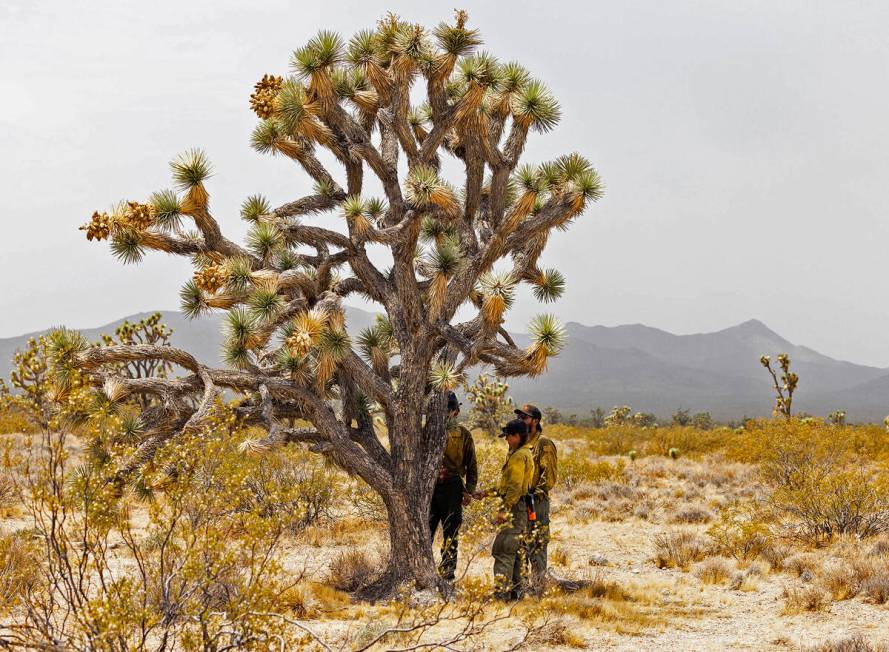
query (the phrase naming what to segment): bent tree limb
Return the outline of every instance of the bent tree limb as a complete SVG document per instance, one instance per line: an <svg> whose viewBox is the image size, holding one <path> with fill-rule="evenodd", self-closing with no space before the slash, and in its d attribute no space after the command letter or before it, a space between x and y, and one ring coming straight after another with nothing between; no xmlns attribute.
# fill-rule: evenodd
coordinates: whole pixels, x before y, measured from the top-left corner
<svg viewBox="0 0 889 652"><path fill-rule="evenodd" d="M421 588L438 586L427 522L428 506L444 442L444 392L455 387L473 366L486 363L507 376L540 374L564 344L564 329L552 315L541 315L530 323L531 344L520 349L502 326L520 283L530 285L538 301L553 302L565 288L561 273L538 266L551 231L568 227L603 192L600 177L585 158L571 153L543 163L519 165L530 132L545 133L555 126L562 112L548 89L517 63L502 64L489 54L475 52L482 41L460 10L453 21L428 29L390 15L346 43L339 35L324 30L293 54L291 77L266 76L256 85L250 103L260 119L251 138L255 150L294 162L316 183L313 193L274 208L260 194L246 198L240 212L251 227L243 247L227 239L209 202L210 163L199 149L184 153L171 163L176 190L158 191L144 202L126 201L107 212L96 212L84 227L88 240L110 240L112 252L125 263L138 263L150 250L190 257L196 271L180 292L183 311L192 318L214 310L226 310L225 369L209 368L181 349L143 345L90 347L61 342L57 347L59 368L79 368L96 388L113 400L130 395L150 397L150 408L143 416L147 427L129 459L120 461L120 473L131 472L150 459L157 447L187 431L199 432L217 398L227 389L245 395L235 413L267 434L244 447L259 453L290 442L304 442L367 483L386 505L392 556L367 597L386 596L407 580ZM115 364L158 358L184 370L182 377L129 379L116 376ZM375 325L360 332L349 331L343 301L356 294L376 302L381 314ZM339 216L341 228L326 228L306 222L327 212ZM412 85L425 81L426 103L412 107ZM441 168L445 157L454 159L460 178L447 179ZM327 169L317 153L328 149L338 169ZM385 423L387 443L376 432L374 413ZM311 423L309 428L284 427L295 417Z"/></svg>

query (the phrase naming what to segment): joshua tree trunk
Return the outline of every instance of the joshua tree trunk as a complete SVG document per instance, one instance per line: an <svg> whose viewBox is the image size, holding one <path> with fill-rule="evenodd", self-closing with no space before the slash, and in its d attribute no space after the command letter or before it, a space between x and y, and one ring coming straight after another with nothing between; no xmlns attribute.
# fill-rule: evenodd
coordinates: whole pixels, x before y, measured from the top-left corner
<svg viewBox="0 0 889 652"><path fill-rule="evenodd" d="M202 432L224 387L248 396L234 410L244 423L264 428L268 436L243 443L246 450L262 452L287 443L303 443L365 481L387 506L391 554L386 571L367 594L381 597L406 580L424 588L437 584L428 524L428 507L444 444L445 392L458 387L470 367L487 363L501 376L538 375L564 344L564 330L553 315L540 315L530 324L531 345L521 350L502 326L519 284L528 283L539 301L555 301L565 288L559 271L537 266L551 230L564 228L603 193L599 175L582 156L573 153L536 166L517 167L530 131L547 132L557 124L561 110L549 91L517 63L501 64L488 53L473 54L481 40L477 31L466 27L467 13L458 10L454 26L443 22L431 31L389 15L345 44L339 35L324 30L293 54L291 78L265 74L249 100L260 121L251 138L254 149L296 162L316 182L313 194L274 208L260 195L247 198L240 216L252 224L244 248L226 238L212 213L205 181L211 176L210 163L199 149L183 154L171 164L178 191L158 191L145 203L124 201L109 212L96 212L83 228L89 240L110 239L113 253L125 262L139 262L148 249L191 257L196 273L181 291L183 311L192 317L211 310L227 310L225 356L230 369L209 369L186 352L169 347L132 344L92 348L67 330L53 334L54 364L62 383L72 376L64 371L79 368L107 405L132 394L154 398L141 418L146 427L117 472L124 476L150 460L156 448L186 432ZM356 294L375 302L382 314L375 325L359 333L347 333L344 300ZM121 363L160 359L190 372L176 379L126 378L119 373ZM444 178L440 158L451 155L464 170L460 189ZM316 213L332 212L343 220L340 230L307 224ZM315 156L318 147L327 149L342 167L339 180ZM427 103L411 107L412 85L424 79ZM385 250L392 264L382 269L371 262L369 247ZM386 197L367 197L362 183L370 175ZM374 419L386 423L389 447L378 438ZM285 427L297 418L310 422L312 428ZM182 228L191 219L196 232ZM499 260L506 271L493 272Z"/></svg>

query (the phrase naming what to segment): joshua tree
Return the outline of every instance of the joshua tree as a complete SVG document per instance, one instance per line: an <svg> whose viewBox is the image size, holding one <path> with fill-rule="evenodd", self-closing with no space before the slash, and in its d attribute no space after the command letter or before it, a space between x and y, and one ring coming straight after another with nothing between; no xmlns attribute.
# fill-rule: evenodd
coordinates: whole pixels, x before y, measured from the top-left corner
<svg viewBox="0 0 889 652"><path fill-rule="evenodd" d="M513 417L514 406L513 399L506 394L508 390L508 384L498 377L483 373L476 380L472 385L465 384L464 389L472 406L469 416L471 427L481 429L489 435L494 436L499 433L501 425L507 420Z"/></svg>
<svg viewBox="0 0 889 652"><path fill-rule="evenodd" d="M604 411L600 406L596 408L591 410L590 413L590 423L593 428L601 428L605 427L605 419L606 415Z"/></svg>
<svg viewBox="0 0 889 652"><path fill-rule="evenodd" d="M519 348L501 325L521 282L529 284L540 302L554 301L565 287L559 271L541 269L537 264L552 229L564 229L603 193L600 178L585 158L572 153L538 165L518 165L530 131L549 132L560 119L560 106L544 85L517 63L500 63L490 54L475 51L482 41L460 10L453 24L441 23L431 31L391 15L345 42L338 34L324 30L292 54L292 76L264 75L249 100L260 120L252 135L253 149L297 163L315 181L315 193L274 208L260 195L247 198L240 215L252 225L244 247L224 237L209 201L210 162L201 150L188 151L170 164L177 189L158 191L145 202L126 201L109 212L96 212L84 227L88 240L110 238L112 252L125 263L137 263L149 249L193 258L196 274L181 290L183 311L192 317L213 309L228 310L225 352L231 369L211 369L176 347L138 344L88 348L67 332L56 334L58 368L77 367L118 396L147 393L158 398L144 421L150 424L133 456L119 465L123 475L149 460L157 448L183 431L199 431L222 387L248 395L237 411L245 422L265 427L268 436L247 444L255 452L288 442L305 442L366 482L381 498L387 508L391 554L381 578L366 595L383 596L405 580L421 587L438 586L428 529L427 510L444 443L445 391L458 386L467 368L487 363L502 377L540 374L564 344L564 329L552 315L540 315L530 323L531 344ZM356 294L376 302L387 318L360 334L347 332L342 301ZM191 375L167 379L126 378L113 370L118 363L157 358L185 368ZM341 216L342 230L309 225L310 216L327 212ZM390 441L386 448L375 434L370 408L381 409ZM459 189L445 178L441 159L452 156L460 173ZM411 106L414 82L425 85L426 104ZM327 149L343 170L327 170L317 150ZM281 423L292 416L307 420L312 427L291 429ZM382 267L371 260L380 251L392 266ZM367 194L379 188L383 198ZM197 231L183 230L192 221Z"/></svg>
<svg viewBox="0 0 889 652"><path fill-rule="evenodd" d="M766 355L761 356L760 363L769 373L773 381L773 388L775 392L775 403L774 412L775 416L782 415L785 419L790 420L793 395L797 387L799 379L797 374L790 371L790 357L786 354L778 354L778 362L782 373L780 383L776 372L771 368L770 356Z"/></svg>
<svg viewBox="0 0 889 652"><path fill-rule="evenodd" d="M685 426L689 425L692 421L692 418L688 409L679 408L672 416L672 422L674 425Z"/></svg>
<svg viewBox="0 0 889 652"><path fill-rule="evenodd" d="M161 320L161 313L157 312L136 323L132 323L126 320L116 329L114 336L103 334L101 337L103 344L107 346L144 344L159 346L169 346L172 332ZM167 378L173 366L166 360L161 358L144 358L122 363L119 368L121 373L128 378ZM133 397L143 411L149 407L151 400L149 395L142 394Z"/></svg>
<svg viewBox="0 0 889 652"><path fill-rule="evenodd" d="M617 426L625 424L629 420L631 413L631 408L628 406L614 406L605 419L605 426Z"/></svg>

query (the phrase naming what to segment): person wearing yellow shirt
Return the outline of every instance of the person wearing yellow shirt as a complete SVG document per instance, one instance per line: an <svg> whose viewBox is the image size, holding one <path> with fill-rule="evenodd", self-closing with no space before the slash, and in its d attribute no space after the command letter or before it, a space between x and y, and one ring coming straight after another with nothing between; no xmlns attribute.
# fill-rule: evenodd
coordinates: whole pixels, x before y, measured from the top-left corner
<svg viewBox="0 0 889 652"><path fill-rule="evenodd" d="M530 568L530 582L532 590L538 593L543 592L548 563L547 556L550 537L550 493L557 482L557 450L553 441L542 435L542 412L534 405L527 404L514 412L528 426L529 432L527 445L533 452L535 467L534 477L531 486L535 504L536 520L530 523L526 539L527 557Z"/></svg>
<svg viewBox="0 0 889 652"><path fill-rule="evenodd" d="M499 483L496 489L476 494L477 498L492 494L499 496L501 504L494 521L500 528L492 546L492 555L494 559L494 577L498 599L519 599L524 593L524 554L522 541L528 528L528 506L526 500L534 475L534 463L531 449L527 445L528 427L519 419L514 419L503 427L500 437L505 437L509 448L505 463L502 468Z"/></svg>

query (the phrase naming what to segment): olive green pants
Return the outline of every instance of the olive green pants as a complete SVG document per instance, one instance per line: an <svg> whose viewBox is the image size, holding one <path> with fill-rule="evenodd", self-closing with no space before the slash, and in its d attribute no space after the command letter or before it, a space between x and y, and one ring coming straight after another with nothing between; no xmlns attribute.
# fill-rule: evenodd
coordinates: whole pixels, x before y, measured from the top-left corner
<svg viewBox="0 0 889 652"><path fill-rule="evenodd" d="M523 544L528 527L527 508L524 501L519 501L511 511L511 521L503 524L493 543L492 550L492 555L494 559L494 575L495 585L499 593L506 594L511 592L522 593L524 589L524 575L523 570L525 553Z"/></svg>
<svg viewBox="0 0 889 652"><path fill-rule="evenodd" d="M548 545L550 538L550 502L549 497L538 494L535 498L535 504L536 520L529 523L527 538L527 557L529 562L532 585L537 586L546 573L548 565Z"/></svg>

